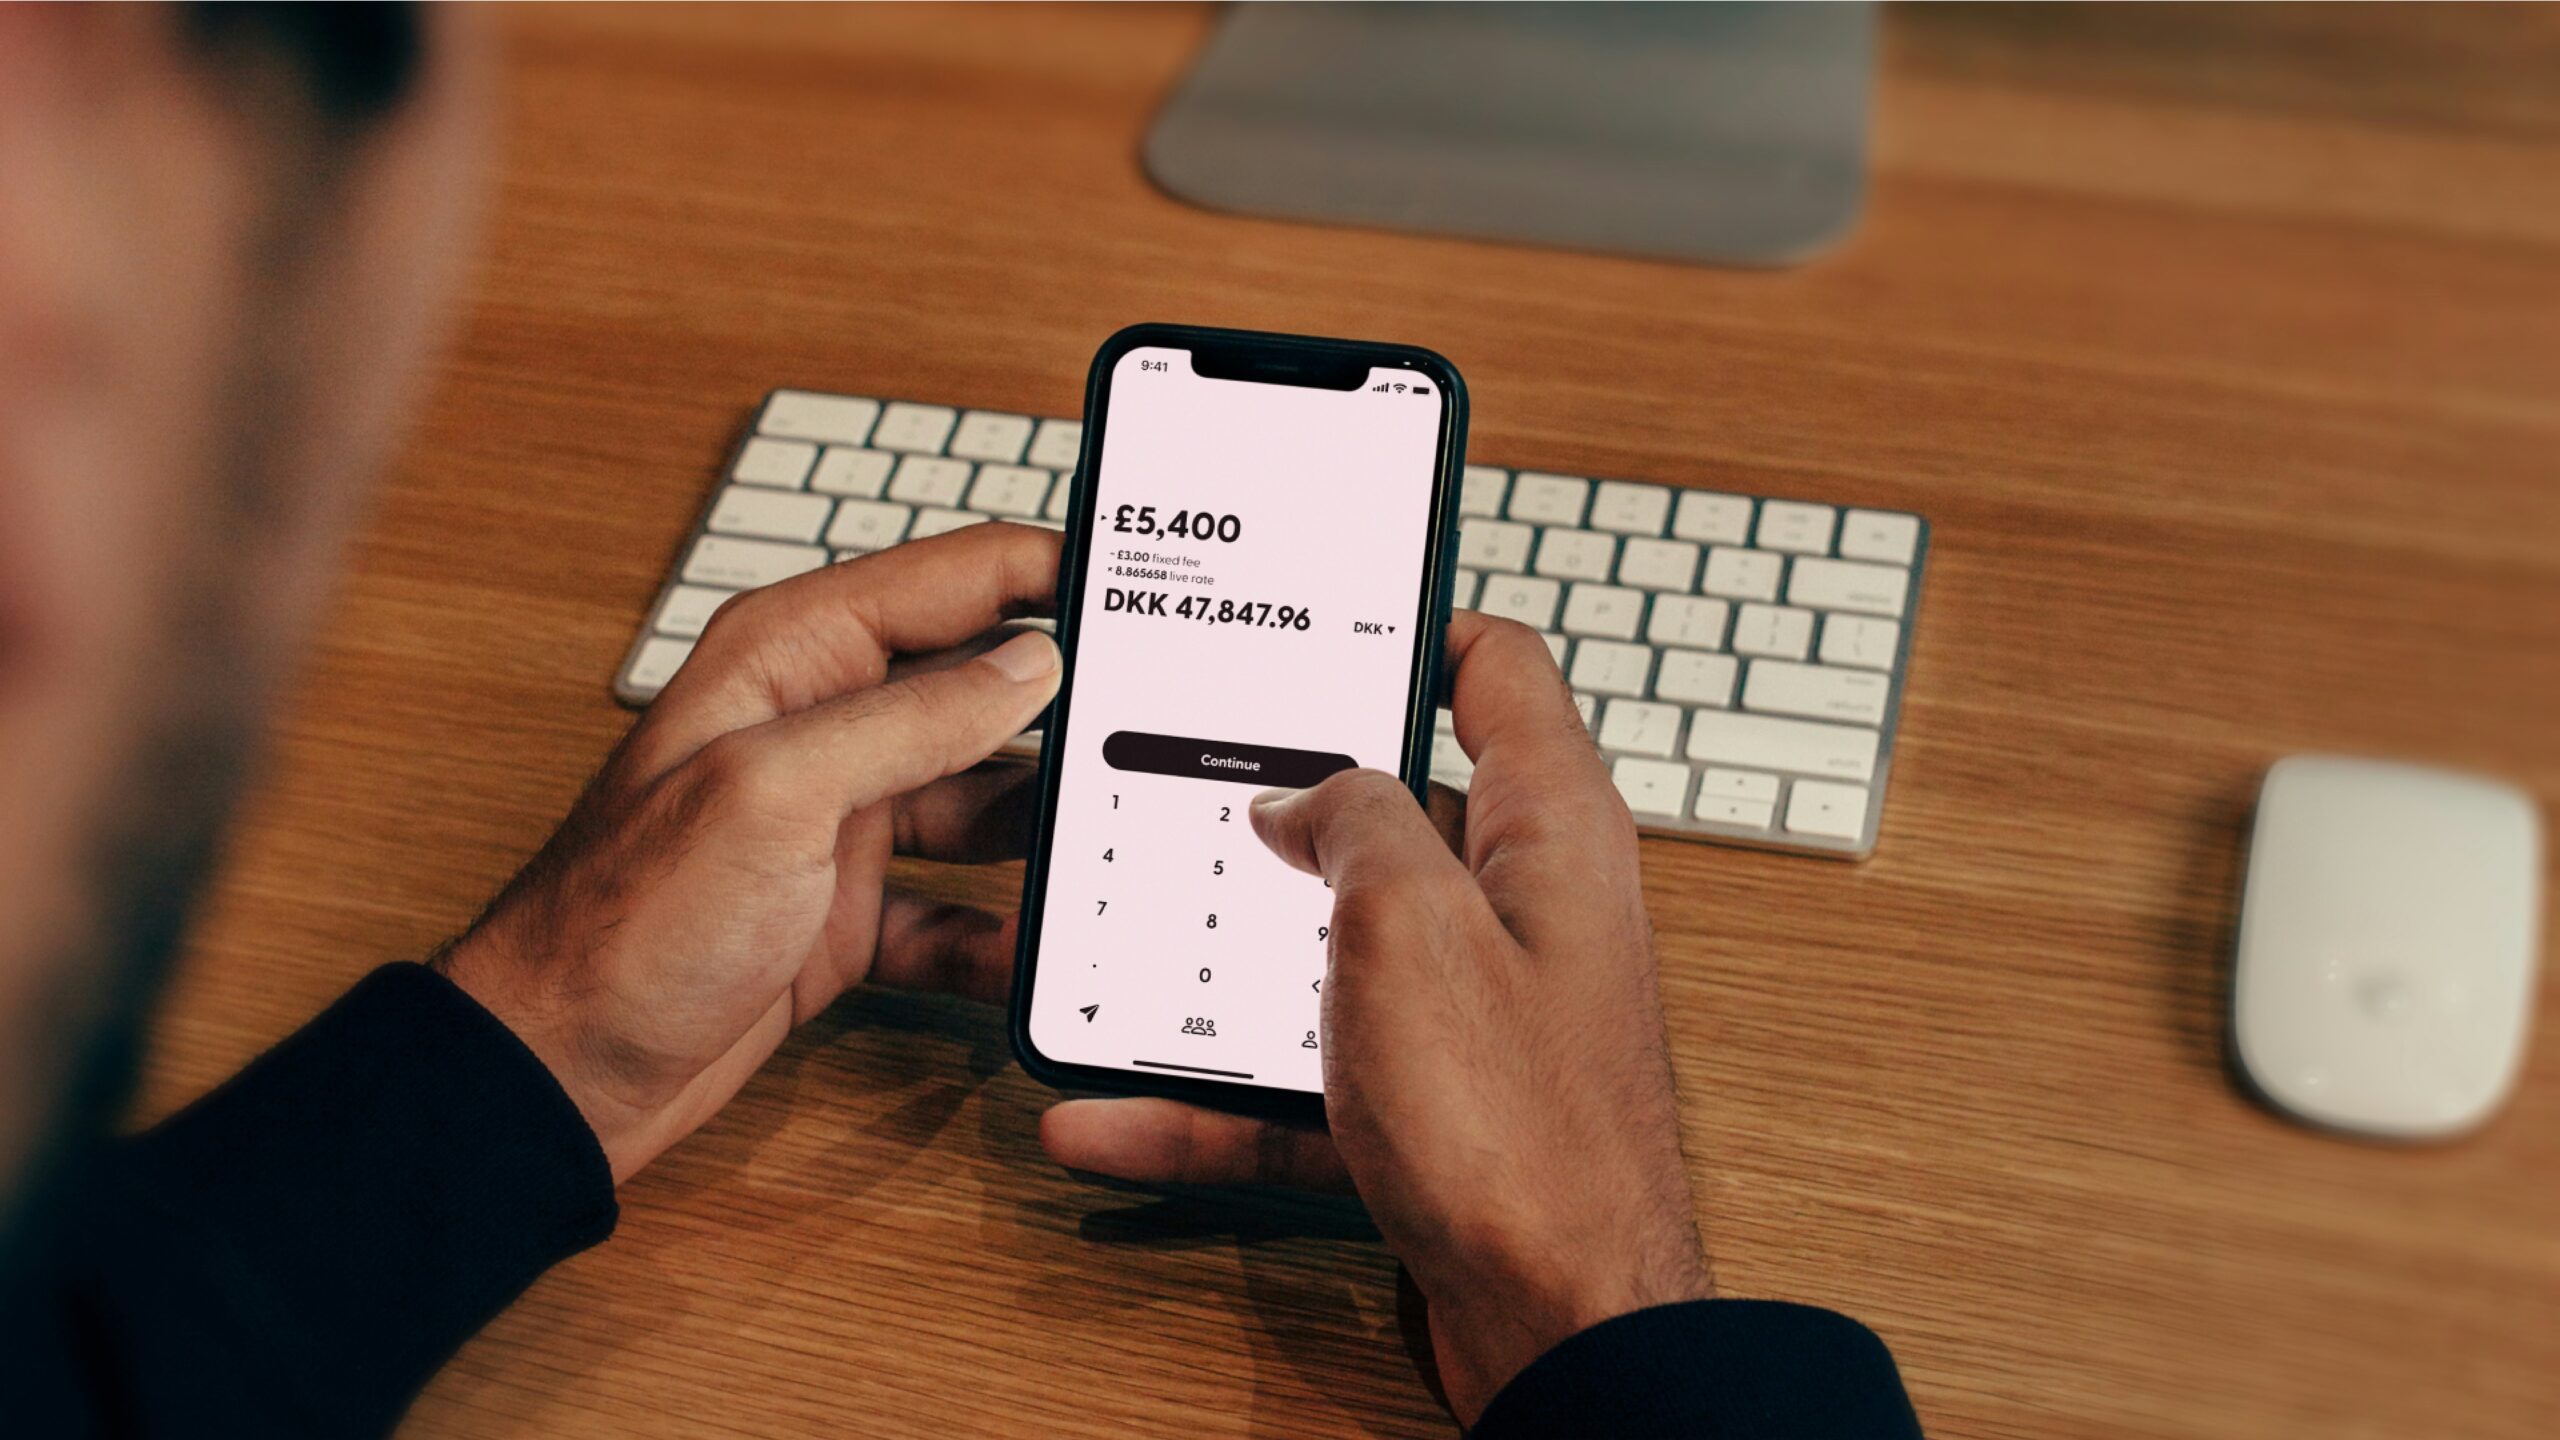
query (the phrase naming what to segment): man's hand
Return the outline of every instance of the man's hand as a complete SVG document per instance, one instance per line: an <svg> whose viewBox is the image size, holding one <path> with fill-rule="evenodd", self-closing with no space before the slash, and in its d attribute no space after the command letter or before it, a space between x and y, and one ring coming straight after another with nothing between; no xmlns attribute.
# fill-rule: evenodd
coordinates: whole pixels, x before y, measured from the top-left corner
<svg viewBox="0 0 2560 1440"><path fill-rule="evenodd" d="M1151 1099L1065 1101L1045 1115L1041 1135L1052 1156L1069 1166L1138 1180L1353 1185L1425 1296L1440 1374L1458 1418L1470 1425L1503 1384L1556 1342L1615 1314L1712 1293L1682 1156L1632 824L1542 640L1524 626L1461 612L1449 628L1456 733L1476 766L1459 836L1445 838L1400 781L1375 771L1344 772L1305 792L1270 792L1251 807L1255 831L1288 863L1330 881L1336 894L1322 1012L1329 1135Z"/></svg>
<svg viewBox="0 0 2560 1440"><path fill-rule="evenodd" d="M718 1111L794 1027L863 979L1003 999L1011 975L1014 926L992 914L882 891L891 852L971 861L1016 855L1026 827L1029 771L966 773L1034 717L1059 687L1059 654L1048 636L1028 631L977 657L889 680L891 657L955 647L1014 615L1047 610L1054 588L1059 539L1041 528L988 524L921 541L774 585L723 605L687 663L607 763L556 835L437 966L512 1028L549 1067L596 1131L619 1182Z"/></svg>

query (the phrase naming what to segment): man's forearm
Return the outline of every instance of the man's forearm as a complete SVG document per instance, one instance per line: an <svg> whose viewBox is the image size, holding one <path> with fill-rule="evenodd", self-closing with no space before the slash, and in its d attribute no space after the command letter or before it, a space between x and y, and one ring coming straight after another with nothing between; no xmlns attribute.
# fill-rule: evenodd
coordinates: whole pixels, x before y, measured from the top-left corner
<svg viewBox="0 0 2560 1440"><path fill-rule="evenodd" d="M591 1132L540 1062L474 1001L423 967L402 964L377 971L331 1009L206 1098L152 1131L106 1148L83 1180L71 1233L41 1323L71 1362L56 1400L122 1434L377 1434L388 1430L435 1368L547 1267L609 1235L617 1216L609 1170Z"/></svg>

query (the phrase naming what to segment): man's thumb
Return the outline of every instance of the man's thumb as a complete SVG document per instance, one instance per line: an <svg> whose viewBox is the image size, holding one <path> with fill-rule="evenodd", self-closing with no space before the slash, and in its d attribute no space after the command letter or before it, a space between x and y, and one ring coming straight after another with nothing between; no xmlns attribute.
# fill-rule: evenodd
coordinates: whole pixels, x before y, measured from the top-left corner
<svg viewBox="0 0 2560 1440"><path fill-rule="evenodd" d="M1255 832L1285 863L1339 885L1352 869L1374 874L1456 862L1412 792L1392 776L1373 769L1355 769L1335 774L1309 790L1268 790L1253 800L1248 815Z"/></svg>
<svg viewBox="0 0 2560 1440"><path fill-rule="evenodd" d="M965 769L986 757L1036 715L1058 688L1059 653L1047 634L1026 631L965 663L912 674L722 738L705 751L722 750L746 775L749 793L766 797L776 813L843 815Z"/></svg>

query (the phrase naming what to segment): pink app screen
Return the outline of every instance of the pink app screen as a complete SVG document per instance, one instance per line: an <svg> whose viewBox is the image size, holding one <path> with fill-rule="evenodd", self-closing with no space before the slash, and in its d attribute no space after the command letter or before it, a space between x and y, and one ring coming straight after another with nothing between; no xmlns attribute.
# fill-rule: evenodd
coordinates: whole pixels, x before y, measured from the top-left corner
<svg viewBox="0 0 2560 1440"><path fill-rule="evenodd" d="M1382 367L1352 391L1199 376L1185 349L1135 348L1113 369L1093 503L1084 517L1085 575L1028 1024L1032 1043L1051 1061L1312 1091L1321 1090L1319 1014L1332 895L1322 881L1284 866L1252 833L1246 807L1263 789L1303 787L1350 765L1399 772L1418 645L1427 641L1423 587L1444 396L1416 371Z"/></svg>

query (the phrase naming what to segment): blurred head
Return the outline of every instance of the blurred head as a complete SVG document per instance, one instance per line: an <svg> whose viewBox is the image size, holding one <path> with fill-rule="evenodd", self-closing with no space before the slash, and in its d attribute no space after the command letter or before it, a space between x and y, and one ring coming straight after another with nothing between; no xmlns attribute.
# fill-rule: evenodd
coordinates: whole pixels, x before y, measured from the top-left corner
<svg viewBox="0 0 2560 1440"><path fill-rule="evenodd" d="M476 185L481 70L476 17L459 7L0 7L0 522L0 1237L25 1235L28 1202L63 1153L111 1119L129 1074L135 1023L162 970L248 760L263 709L314 625L337 547L385 450L464 252Z"/></svg>

